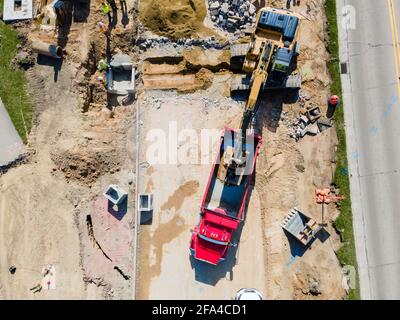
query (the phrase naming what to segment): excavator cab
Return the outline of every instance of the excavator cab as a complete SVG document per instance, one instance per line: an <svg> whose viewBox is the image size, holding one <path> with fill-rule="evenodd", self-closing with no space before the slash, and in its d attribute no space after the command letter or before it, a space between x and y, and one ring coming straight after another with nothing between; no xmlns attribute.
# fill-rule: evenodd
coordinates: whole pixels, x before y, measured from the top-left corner
<svg viewBox="0 0 400 320"><path fill-rule="evenodd" d="M296 68L296 59L300 52L299 44L297 40L300 28L301 17L297 14L289 10L270 8L263 8L258 12L256 24L249 43L232 44L230 51L231 57L231 67L236 70L240 70L244 73L243 75L237 74L232 77L231 88L231 94L241 91L251 91L255 75L263 76L264 85L259 88L266 89L300 89L301 83L301 79L299 75L292 75L293 70ZM262 93L262 89L257 93Z"/></svg>
<svg viewBox="0 0 400 320"><path fill-rule="evenodd" d="M274 62L273 63L268 81L267 86L272 87L283 87L291 71L294 61L294 52L286 48L279 48L276 53Z"/></svg>

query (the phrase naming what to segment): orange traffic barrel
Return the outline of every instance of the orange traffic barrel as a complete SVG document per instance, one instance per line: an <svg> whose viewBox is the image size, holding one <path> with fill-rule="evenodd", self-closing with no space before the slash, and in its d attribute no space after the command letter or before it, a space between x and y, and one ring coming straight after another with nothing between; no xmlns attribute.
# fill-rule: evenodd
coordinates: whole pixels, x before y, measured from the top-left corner
<svg viewBox="0 0 400 320"><path fill-rule="evenodd" d="M338 96L336 95L332 95L329 100L329 104L333 105L331 106L336 106L339 102L340 100Z"/></svg>
<svg viewBox="0 0 400 320"><path fill-rule="evenodd" d="M340 102L340 98L336 95L332 95L328 100L328 106L326 115L329 119L333 117L334 114L336 109Z"/></svg>

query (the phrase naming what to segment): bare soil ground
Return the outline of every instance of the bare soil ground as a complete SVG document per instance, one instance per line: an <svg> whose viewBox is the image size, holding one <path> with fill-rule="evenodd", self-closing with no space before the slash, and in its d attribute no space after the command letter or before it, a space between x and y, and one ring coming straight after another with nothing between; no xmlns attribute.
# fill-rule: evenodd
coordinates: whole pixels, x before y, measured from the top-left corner
<svg viewBox="0 0 400 320"><path fill-rule="evenodd" d="M7 299L130 299L133 295L133 231L135 227L133 211L135 186L132 182L135 166L134 116L136 111L132 103L123 104L115 100L108 101L106 93L99 83L94 81L97 61L107 55L106 38L96 30L96 23L104 18L100 12L100 2L92 0L89 14L83 22L74 22L67 33L68 40L64 49L66 53L62 63L57 63L45 57L39 57L35 66L27 72L30 90L35 102L35 115L33 129L29 137L28 147L30 155L27 163L10 170L0 177L0 218L1 222L0 297ZM130 37L135 30L134 11L130 11L130 23L124 25L129 32L124 30L120 14L117 26L113 31L110 53L117 47L122 51L129 47ZM111 182L130 192L125 206L116 211L108 206L102 193ZM56 289L35 293L30 290L43 279L42 268L49 264L54 265L56 270ZM33 25L19 28L21 33L27 35L29 40L55 41L51 35L35 29ZM7 271L13 264L17 269L15 275ZM128 8L133 8L133 1L127 1Z"/></svg>
<svg viewBox="0 0 400 320"><path fill-rule="evenodd" d="M141 19L146 27L157 34L175 39L194 37L206 37L207 35L214 34L212 31L204 26L203 21L207 13L205 1L201 0L142 0L140 8L141 15Z"/></svg>

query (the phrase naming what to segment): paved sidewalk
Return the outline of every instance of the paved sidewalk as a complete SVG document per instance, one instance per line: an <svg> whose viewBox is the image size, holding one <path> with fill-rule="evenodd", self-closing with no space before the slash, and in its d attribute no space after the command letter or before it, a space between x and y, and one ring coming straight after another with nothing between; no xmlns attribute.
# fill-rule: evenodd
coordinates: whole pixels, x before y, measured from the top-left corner
<svg viewBox="0 0 400 320"><path fill-rule="evenodd" d="M24 150L24 146L21 139L18 134L0 98L0 167L5 166L14 161L23 154Z"/></svg>
<svg viewBox="0 0 400 320"><path fill-rule="evenodd" d="M399 209L400 205L400 150L398 146L400 109L400 48L398 36L400 28L399 20L400 0L379 1L375 0L337 0L337 9L339 29L340 62L347 65L347 72L342 74L343 95L352 205L356 250L360 282L361 298L365 300L376 299L400 299L400 235L399 231L400 221ZM344 24L349 19L353 22L348 25Z"/></svg>

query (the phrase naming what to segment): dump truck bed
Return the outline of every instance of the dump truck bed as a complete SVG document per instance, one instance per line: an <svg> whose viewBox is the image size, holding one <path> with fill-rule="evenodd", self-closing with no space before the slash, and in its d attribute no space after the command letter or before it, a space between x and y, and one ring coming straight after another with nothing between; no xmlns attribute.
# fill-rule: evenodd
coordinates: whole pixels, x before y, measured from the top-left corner
<svg viewBox="0 0 400 320"><path fill-rule="evenodd" d="M241 181L240 185L228 185L226 184L218 178L218 172L222 164L220 163L226 147L231 146L234 142L234 137L238 132L231 129L226 129L223 136L221 138L219 153L211 172L203 201L202 209L215 212L225 215L231 218L241 220L246 197L250 183L251 178L254 168L257 154L261 144L261 137L257 135L248 135L246 148L249 152L246 163L247 164L244 176Z"/></svg>

